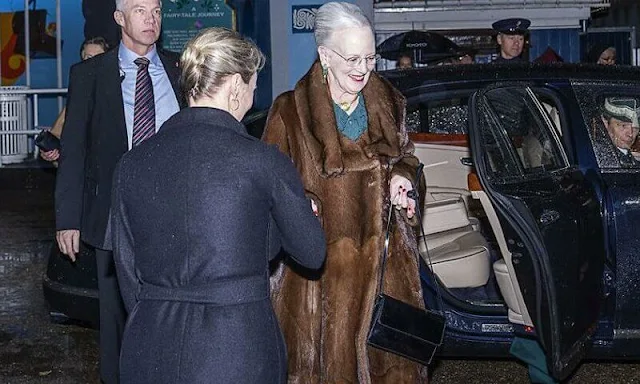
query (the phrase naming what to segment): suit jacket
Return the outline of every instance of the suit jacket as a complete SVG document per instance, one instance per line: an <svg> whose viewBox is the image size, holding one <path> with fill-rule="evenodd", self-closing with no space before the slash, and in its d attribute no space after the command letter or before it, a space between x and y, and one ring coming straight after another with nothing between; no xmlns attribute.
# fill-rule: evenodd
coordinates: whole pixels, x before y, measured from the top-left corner
<svg viewBox="0 0 640 384"><path fill-rule="evenodd" d="M187 108L170 118L161 131L123 156L114 176L111 234L114 240L114 258L122 294L129 316L123 339L120 370L122 383L283 383L286 376L285 346L269 299L269 259L275 256L274 240L301 264L309 268L320 268L325 258L325 241L319 221L312 213L310 202L305 196L301 181L291 161L276 149L249 135L241 124L226 112L211 108Z"/></svg>
<svg viewBox="0 0 640 384"><path fill-rule="evenodd" d="M624 167L636 167L640 166L640 161L637 160L630 149L628 149L625 151L617 147L618 151L618 158L620 162L620 164Z"/></svg>
<svg viewBox="0 0 640 384"><path fill-rule="evenodd" d="M107 52L77 64L71 68L68 92L65 123L61 139L61 151L55 193L56 229L80 229L82 241L99 248L111 249L104 241L108 218L113 171L119 159L128 149L127 135L119 66L118 51L117 47ZM179 81L178 54L158 49L158 53L181 107L185 105L179 89Z"/></svg>

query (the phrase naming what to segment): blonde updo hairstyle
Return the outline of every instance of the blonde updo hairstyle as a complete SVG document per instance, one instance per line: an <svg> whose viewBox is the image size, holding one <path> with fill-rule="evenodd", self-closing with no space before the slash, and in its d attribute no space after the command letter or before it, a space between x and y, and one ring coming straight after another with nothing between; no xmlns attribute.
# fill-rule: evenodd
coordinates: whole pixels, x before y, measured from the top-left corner
<svg viewBox="0 0 640 384"><path fill-rule="evenodd" d="M212 97L218 89L224 82L226 77L238 73L247 85L252 76L263 68L265 61L265 57L255 43L236 32L225 28L214 27L205 29L201 32L187 44L182 54L180 62L181 68L181 85L185 98L197 100L204 96Z"/></svg>

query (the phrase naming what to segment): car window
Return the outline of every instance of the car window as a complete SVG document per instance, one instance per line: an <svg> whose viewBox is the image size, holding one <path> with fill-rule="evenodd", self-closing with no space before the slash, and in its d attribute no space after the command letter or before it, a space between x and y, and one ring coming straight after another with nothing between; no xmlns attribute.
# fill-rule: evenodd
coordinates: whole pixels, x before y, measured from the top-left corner
<svg viewBox="0 0 640 384"><path fill-rule="evenodd" d="M468 120L468 102L471 91L454 93L426 94L417 97L409 98L407 105L406 125L408 132L442 134L448 135L457 134L467 134Z"/></svg>
<svg viewBox="0 0 640 384"><path fill-rule="evenodd" d="M546 172L564 168L567 163L566 157L553 131L556 129L550 120L545 106L528 87L504 87L492 89L484 93L484 109L480 119L485 121L480 125L483 144L486 154L487 168L491 170L494 176L506 178L511 177L518 177Z"/></svg>
<svg viewBox="0 0 640 384"><path fill-rule="evenodd" d="M426 88L423 94L408 98L406 124L408 132L421 133L450 134L468 134L468 103L473 90L459 90L451 92L433 92ZM563 128L560 114L561 112L556 99L547 93L534 89L535 94L542 104L548 116L558 135L562 136Z"/></svg>
<svg viewBox="0 0 640 384"><path fill-rule="evenodd" d="M583 117L587 124L589 136L599 167L603 169L640 169L640 146L638 120L640 116L640 94L637 90L637 86L604 84L600 83L586 84L573 84Z"/></svg>
<svg viewBox="0 0 640 384"><path fill-rule="evenodd" d="M539 100L543 107L544 111L548 117L550 122L558 136L562 136L565 128L561 116L561 109L559 104L557 100L547 93L536 89L532 89L537 99Z"/></svg>

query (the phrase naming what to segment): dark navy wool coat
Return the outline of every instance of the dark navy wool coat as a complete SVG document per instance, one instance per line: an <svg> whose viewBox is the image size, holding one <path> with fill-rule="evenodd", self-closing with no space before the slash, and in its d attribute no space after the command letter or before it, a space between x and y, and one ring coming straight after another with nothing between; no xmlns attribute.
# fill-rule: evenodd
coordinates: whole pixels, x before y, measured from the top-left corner
<svg viewBox="0 0 640 384"><path fill-rule="evenodd" d="M111 229L118 279L129 316L124 336L120 361L122 383L282 383L286 381L286 348L269 299L268 262L282 246L297 262L308 268L320 268L325 258L325 239L318 219L314 216L298 175L290 160L277 150L248 135L243 125L226 112L211 108L189 108L180 112L165 123L159 133L124 155L114 175Z"/></svg>

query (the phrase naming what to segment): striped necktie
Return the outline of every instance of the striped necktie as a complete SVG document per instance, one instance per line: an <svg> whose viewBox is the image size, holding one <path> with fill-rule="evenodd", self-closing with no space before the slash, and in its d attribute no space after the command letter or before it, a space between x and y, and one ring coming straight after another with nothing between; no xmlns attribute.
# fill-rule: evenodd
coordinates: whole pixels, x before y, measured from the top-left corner
<svg viewBox="0 0 640 384"><path fill-rule="evenodd" d="M146 139L155 134L155 113L154 96L152 82L148 70L149 60L143 56L133 61L138 67L136 79L134 108L132 147L136 146Z"/></svg>

